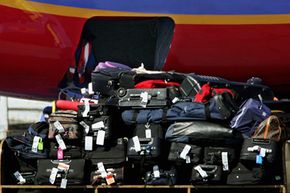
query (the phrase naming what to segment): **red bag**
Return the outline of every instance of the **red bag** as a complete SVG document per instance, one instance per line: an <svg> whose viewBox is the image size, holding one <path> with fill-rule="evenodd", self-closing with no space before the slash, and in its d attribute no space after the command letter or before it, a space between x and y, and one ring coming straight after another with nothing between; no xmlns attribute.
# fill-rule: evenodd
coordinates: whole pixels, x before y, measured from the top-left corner
<svg viewBox="0 0 290 193"><path fill-rule="evenodd" d="M169 82L162 80L145 80L147 81L143 81L139 83L134 86L136 88L163 88L171 86L175 86L179 87L180 85L179 83L173 82Z"/></svg>
<svg viewBox="0 0 290 193"><path fill-rule="evenodd" d="M234 92L230 89L224 88L213 88L208 84L204 84L201 88L201 90L195 96L194 102L196 102L205 103L209 101L209 99L218 94L222 94L222 93L226 92L230 93L233 98L235 97L235 96Z"/></svg>

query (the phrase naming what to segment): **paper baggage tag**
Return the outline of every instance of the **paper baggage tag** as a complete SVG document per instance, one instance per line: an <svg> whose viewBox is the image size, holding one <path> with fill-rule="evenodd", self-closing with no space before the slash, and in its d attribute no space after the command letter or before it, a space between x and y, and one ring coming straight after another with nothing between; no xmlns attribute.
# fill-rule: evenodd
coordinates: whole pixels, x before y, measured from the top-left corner
<svg viewBox="0 0 290 193"><path fill-rule="evenodd" d="M222 157L223 171L229 171L228 155L228 152L222 152L221 155Z"/></svg>
<svg viewBox="0 0 290 193"><path fill-rule="evenodd" d="M197 171L198 171L202 178L205 178L209 176L207 174L199 165L193 168Z"/></svg>
<svg viewBox="0 0 290 193"><path fill-rule="evenodd" d="M91 81L88 85L88 91L89 95L93 95L94 94L92 82Z"/></svg>
<svg viewBox="0 0 290 193"><path fill-rule="evenodd" d="M58 147L57 154L57 159L59 160L63 160L64 156L63 151L60 147Z"/></svg>
<svg viewBox="0 0 290 193"><path fill-rule="evenodd" d="M57 134L55 137L58 144L61 149L64 150L66 149L66 146L60 134Z"/></svg>
<svg viewBox="0 0 290 193"><path fill-rule="evenodd" d="M51 173L49 178L49 182L52 184L54 184L57 176L58 170L57 168L52 168Z"/></svg>
<svg viewBox="0 0 290 193"><path fill-rule="evenodd" d="M69 170L70 166L69 164L63 163L59 163L57 168L60 170L62 170L66 172Z"/></svg>
<svg viewBox="0 0 290 193"><path fill-rule="evenodd" d="M145 108L146 107L149 100L149 97L148 92L142 92L140 95L141 100L141 104L140 105Z"/></svg>
<svg viewBox="0 0 290 193"><path fill-rule="evenodd" d="M85 130L85 133L88 134L90 129L90 126L88 125L83 121L81 121L80 124Z"/></svg>
<svg viewBox="0 0 290 193"><path fill-rule="evenodd" d="M33 141L33 142L31 150L32 152L37 153L39 141L40 141L40 137L38 136L34 136Z"/></svg>
<svg viewBox="0 0 290 193"><path fill-rule="evenodd" d="M191 162L190 156L187 155L186 158L186 164L190 164Z"/></svg>
<svg viewBox="0 0 290 193"><path fill-rule="evenodd" d="M267 149L263 148L261 148L260 151L259 155L262 157L265 157L266 155Z"/></svg>
<svg viewBox="0 0 290 193"><path fill-rule="evenodd" d="M93 136L85 136L85 150L88 151L92 151L93 149Z"/></svg>
<svg viewBox="0 0 290 193"><path fill-rule="evenodd" d="M102 128L106 128L105 127L104 121L99 121L99 122L92 124L92 130L95 130L93 131L98 130Z"/></svg>
<svg viewBox="0 0 290 193"><path fill-rule="evenodd" d="M101 174L102 178L106 178L107 177L107 173L103 164L103 162L99 162L98 164L97 162L98 169Z"/></svg>
<svg viewBox="0 0 290 193"><path fill-rule="evenodd" d="M85 88L81 88L81 93L82 95L86 95L86 93L87 89Z"/></svg>
<svg viewBox="0 0 290 193"><path fill-rule="evenodd" d="M66 189L67 185L67 179L65 178L64 177L61 181L60 188L65 189Z"/></svg>
<svg viewBox="0 0 290 193"><path fill-rule="evenodd" d="M145 137L148 138L152 138L151 131L150 127L149 129L146 129L145 132Z"/></svg>
<svg viewBox="0 0 290 193"><path fill-rule="evenodd" d="M172 101L173 104L178 103L176 102L180 101L180 99L176 97L172 100Z"/></svg>
<svg viewBox="0 0 290 193"><path fill-rule="evenodd" d="M263 157L259 155L256 155L256 164L262 165L263 163Z"/></svg>
<svg viewBox="0 0 290 193"><path fill-rule="evenodd" d="M132 139L134 144L134 147L136 152L140 152L141 151L141 147L140 142L138 136L134 136Z"/></svg>
<svg viewBox="0 0 290 193"><path fill-rule="evenodd" d="M180 154L180 158L184 159L185 160L186 160L186 156L189 152L191 148L191 146L189 145L185 145L185 146Z"/></svg>
<svg viewBox="0 0 290 193"><path fill-rule="evenodd" d="M88 114L90 110L90 105L88 101L85 101L84 107L85 107L84 111L82 113L83 118L84 117L88 117Z"/></svg>
<svg viewBox="0 0 290 193"><path fill-rule="evenodd" d="M20 182L17 184L25 184L26 183L26 179L22 178L24 177L18 172L20 171L16 171L14 174L15 178Z"/></svg>
<svg viewBox="0 0 290 193"><path fill-rule="evenodd" d="M99 130L97 136L96 144L99 145L104 145L105 135L105 131L103 130Z"/></svg>
<svg viewBox="0 0 290 193"><path fill-rule="evenodd" d="M115 183L115 179L114 179L113 175L110 175L106 177L106 181L107 185L110 185Z"/></svg>
<svg viewBox="0 0 290 193"><path fill-rule="evenodd" d="M160 173L158 165L154 165L156 166L153 166L153 176L156 178L160 178Z"/></svg>
<svg viewBox="0 0 290 193"><path fill-rule="evenodd" d="M58 121L54 122L53 124L60 134L61 133L65 132L65 130L61 123Z"/></svg>
<svg viewBox="0 0 290 193"><path fill-rule="evenodd" d="M39 151L42 151L43 149L43 142L41 137L38 144L38 147L37 147Z"/></svg>

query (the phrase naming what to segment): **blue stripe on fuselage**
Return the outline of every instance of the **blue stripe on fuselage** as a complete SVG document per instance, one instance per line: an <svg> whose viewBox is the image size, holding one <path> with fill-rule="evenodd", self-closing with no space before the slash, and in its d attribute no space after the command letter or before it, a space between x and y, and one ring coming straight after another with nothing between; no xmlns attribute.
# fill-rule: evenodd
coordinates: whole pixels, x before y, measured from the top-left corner
<svg viewBox="0 0 290 193"><path fill-rule="evenodd" d="M28 1L37 2L65 6L80 8L98 9L105 10L128 12L154 13L189 14L222 14L220 15L228 14L232 15L251 14L290 14L290 0L136 0L69 0L30 0Z"/></svg>

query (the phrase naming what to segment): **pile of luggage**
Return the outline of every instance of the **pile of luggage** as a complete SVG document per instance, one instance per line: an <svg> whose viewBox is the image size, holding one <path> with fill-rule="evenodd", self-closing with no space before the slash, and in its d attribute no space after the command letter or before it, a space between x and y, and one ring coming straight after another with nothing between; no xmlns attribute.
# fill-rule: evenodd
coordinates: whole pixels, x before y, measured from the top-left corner
<svg viewBox="0 0 290 193"><path fill-rule="evenodd" d="M91 74L91 81L86 88L76 89L62 89L60 93L60 99L56 101L52 107L45 108L43 116L41 121L30 126L23 136L9 136L6 141L14 156L11 160L15 167L10 170L11 183L18 184L54 184L66 189L67 185L81 185L90 184L94 185L135 184L153 184L164 185L187 184L281 184L283 180L282 155L282 144L287 137L285 126L266 104L273 99L274 95L269 87L254 83L254 79L247 83L233 82L220 78L173 72L155 71L148 71L141 67L133 69L118 63L107 62L99 64Z"/></svg>

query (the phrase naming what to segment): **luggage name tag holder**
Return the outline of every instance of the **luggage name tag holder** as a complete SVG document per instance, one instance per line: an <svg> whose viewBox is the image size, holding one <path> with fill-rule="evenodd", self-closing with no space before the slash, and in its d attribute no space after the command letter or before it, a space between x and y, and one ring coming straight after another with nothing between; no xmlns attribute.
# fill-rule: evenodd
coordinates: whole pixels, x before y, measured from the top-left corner
<svg viewBox="0 0 290 193"><path fill-rule="evenodd" d="M191 146L189 145L185 145L185 146L179 156L181 158L185 160L186 160L186 157L189 152L191 148Z"/></svg>
<svg viewBox="0 0 290 193"><path fill-rule="evenodd" d="M103 164L103 162L101 162L97 163L97 165L98 169L101 174L102 179L103 178L106 178L107 177L107 173L105 168Z"/></svg>
<svg viewBox="0 0 290 193"><path fill-rule="evenodd" d="M153 174L154 178L160 178L160 173L158 165L154 165L156 166L153 166Z"/></svg>
<svg viewBox="0 0 290 193"><path fill-rule="evenodd" d="M140 142L138 136L134 136L132 139L134 144L134 148L136 152L140 152L141 151L141 147Z"/></svg>
<svg viewBox="0 0 290 193"><path fill-rule="evenodd" d="M229 167L228 156L228 152L223 152L221 153L222 159L223 171L229 171Z"/></svg>
<svg viewBox="0 0 290 193"><path fill-rule="evenodd" d="M201 176L203 178L207 178L208 176L206 172L199 166L199 165L193 168L197 171L198 171L198 172Z"/></svg>
<svg viewBox="0 0 290 193"><path fill-rule="evenodd" d="M85 150L88 151L92 151L93 149L93 136L85 136Z"/></svg>
<svg viewBox="0 0 290 193"><path fill-rule="evenodd" d="M40 151L43 151L44 147L43 148L43 143L42 138L40 138L37 149Z"/></svg>
<svg viewBox="0 0 290 193"><path fill-rule="evenodd" d="M51 171L50 177L49 178L49 182L52 184L54 184L57 176L58 170L58 168L53 167Z"/></svg>
<svg viewBox="0 0 290 193"><path fill-rule="evenodd" d="M59 146L62 150L66 150L66 146L60 134L57 134L55 137L56 140Z"/></svg>
<svg viewBox="0 0 290 193"><path fill-rule="evenodd" d="M152 138L152 133L150 128L150 124L148 123L146 123L145 128L146 128L145 131L145 137L148 138Z"/></svg>
<svg viewBox="0 0 290 193"><path fill-rule="evenodd" d="M59 134L60 133L64 133L65 131L64 127L62 125L59 121L55 121L53 124L57 130Z"/></svg>
<svg viewBox="0 0 290 193"><path fill-rule="evenodd" d="M23 177L20 173L21 172L17 171L13 174L15 177L19 182L16 184L21 184L21 185L26 183L26 179L24 178Z"/></svg>
<svg viewBox="0 0 290 193"><path fill-rule="evenodd" d="M38 136L34 136L33 141L32 147L31 150L32 152L37 153L39 143L40 139L40 137Z"/></svg>
<svg viewBox="0 0 290 193"><path fill-rule="evenodd" d="M85 127L85 133L88 134L90 129L90 126L88 125L83 121L81 121L80 124L84 129Z"/></svg>

